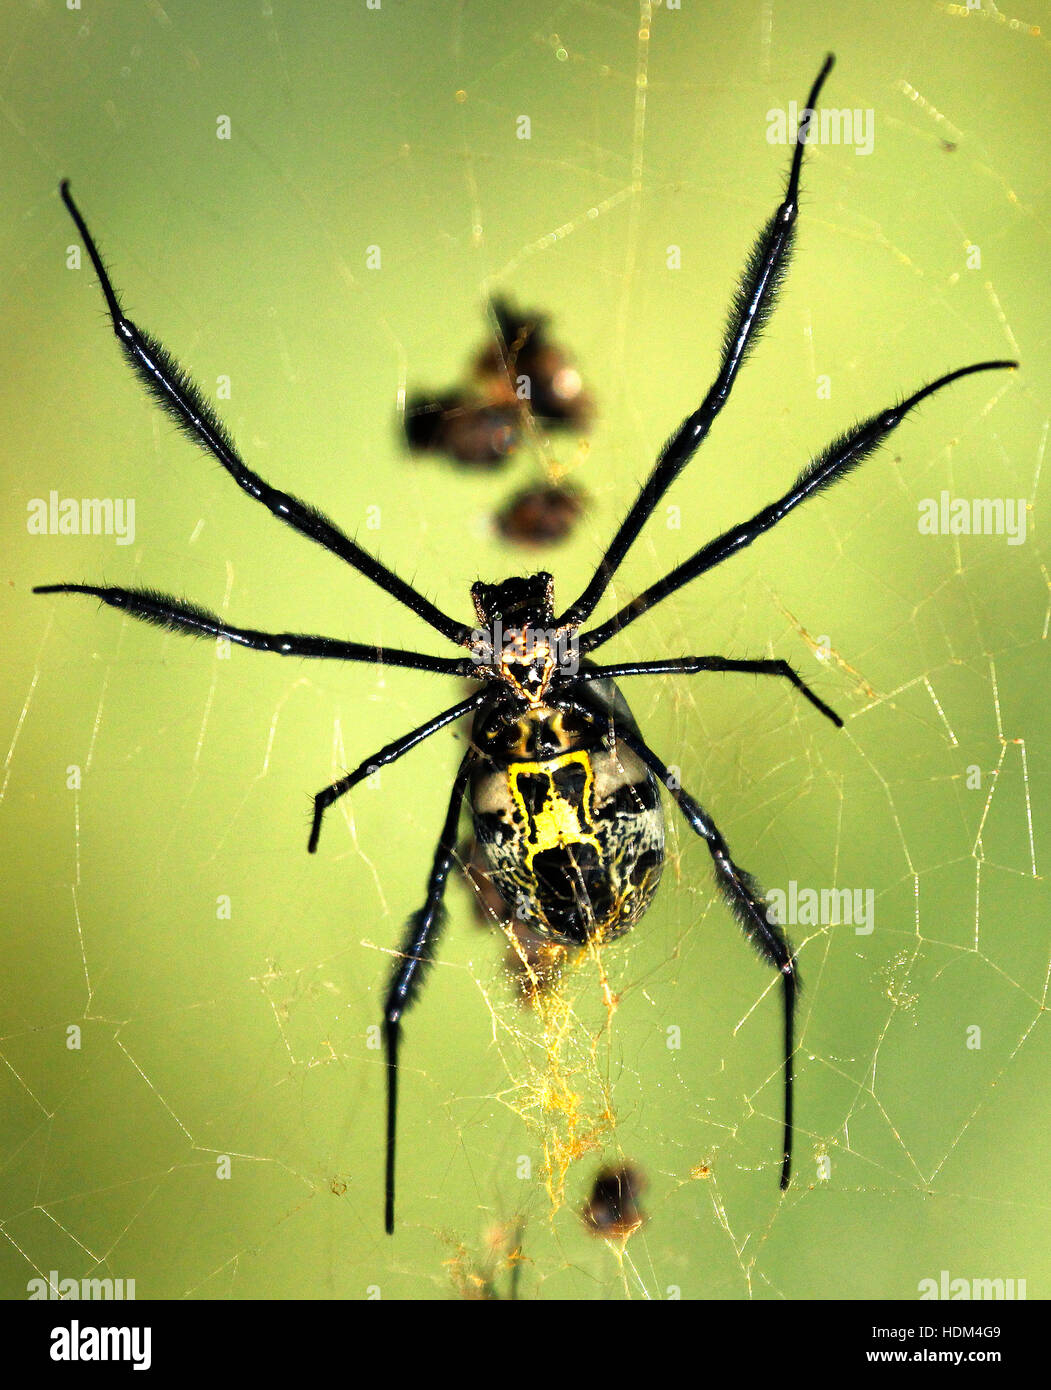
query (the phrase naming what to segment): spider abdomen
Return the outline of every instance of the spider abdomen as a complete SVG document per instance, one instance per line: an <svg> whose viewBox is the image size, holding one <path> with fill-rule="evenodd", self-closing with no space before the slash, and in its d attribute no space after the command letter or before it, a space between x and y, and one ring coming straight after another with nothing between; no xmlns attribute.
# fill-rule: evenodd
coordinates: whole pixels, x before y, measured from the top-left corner
<svg viewBox="0 0 1051 1390"><path fill-rule="evenodd" d="M601 944L629 929L645 912L660 879L664 858L664 824L658 784L647 768L623 742L603 740L594 724L582 726L560 709L541 706L502 728L484 724L475 737L487 754L472 776L471 803L475 834L495 885L503 898L538 935L563 945L582 946L592 939Z"/></svg>

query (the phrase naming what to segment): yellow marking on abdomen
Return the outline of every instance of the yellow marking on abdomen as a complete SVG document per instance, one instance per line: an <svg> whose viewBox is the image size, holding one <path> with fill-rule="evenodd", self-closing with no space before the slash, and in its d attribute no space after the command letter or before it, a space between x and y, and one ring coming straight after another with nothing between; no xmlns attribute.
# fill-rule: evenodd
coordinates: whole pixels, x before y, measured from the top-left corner
<svg viewBox="0 0 1051 1390"><path fill-rule="evenodd" d="M591 803L594 784L594 774L589 754L581 749L544 762L515 762L508 768L510 793L526 824L533 828L535 841L526 845L526 867L531 870L534 858L538 853L568 844L590 844L597 852L602 853L598 841L592 830ZM585 778L582 800L582 810L587 830L581 824L577 808L558 792L554 780L554 771L576 762L584 768ZM523 794L518 784L521 775L547 777L548 787L543 806L533 815L528 812Z"/></svg>

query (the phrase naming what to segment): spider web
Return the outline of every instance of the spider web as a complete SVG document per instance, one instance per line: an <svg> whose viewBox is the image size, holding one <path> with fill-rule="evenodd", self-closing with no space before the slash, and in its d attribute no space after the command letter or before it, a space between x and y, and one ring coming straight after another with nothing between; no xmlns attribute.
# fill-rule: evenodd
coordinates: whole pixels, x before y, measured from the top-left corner
<svg viewBox="0 0 1051 1390"><path fill-rule="evenodd" d="M319 7L309 26L280 4L227 17L193 4L10 14L3 17L7 362L0 378L7 432L6 749L0 783L4 852L2 1291L19 1298L32 1278L135 1278L139 1297L915 1297L922 1278L1026 1278L1031 1298L1047 1292L1047 1125L1046 658L1051 602L1039 517L1049 417L1040 298L1047 240L1045 8L886 4L870 17L835 6L566 4ZM29 588L61 579L148 585L193 597L239 623L440 651L416 619L253 507L143 400L108 336L96 285L63 263L73 235L52 193L68 174L133 316L163 339L213 396L251 466L320 507L457 617L473 580L551 567L563 603L578 593L663 438L708 389L726 306L752 237L776 204L790 150L767 142L767 111L801 100L826 49L838 53L826 104L875 113L872 154L829 143L808 150L798 248L779 310L706 445L633 548L600 614L784 490L808 457L842 429L945 370L990 356L1019 356L1024 373L975 377L927 403L856 476L610 642L609 660L705 652L787 658L847 720L841 734L777 681L713 675L624 682L640 727L766 887L871 892L873 931L823 921L790 925L805 981L798 1021L796 1179L780 1196L780 997L715 894L707 853L669 810L669 859L657 901L632 934L570 969L544 1015L519 1002L501 934L476 923L468 881L453 882L439 959L405 1028L397 1238L382 1235L383 1066L374 1031L404 920L419 902L464 733L443 732L338 805L314 859L305 854L310 793L457 697L442 677L219 652ZM396 425L407 392L454 382L480 336L485 296L499 290L552 315L599 406L591 435L538 441L503 473L481 475L403 456ZM489 518L507 494L555 465L588 491L589 512L563 547L525 555L499 542ZM26 502L57 495L136 499L135 540L28 534ZM627 1163L644 1172L646 1224L625 1242L600 1240L579 1219L599 1167ZM1027 537L921 534L918 506L949 496L1026 500ZM47 93L70 94L60 122Z"/></svg>

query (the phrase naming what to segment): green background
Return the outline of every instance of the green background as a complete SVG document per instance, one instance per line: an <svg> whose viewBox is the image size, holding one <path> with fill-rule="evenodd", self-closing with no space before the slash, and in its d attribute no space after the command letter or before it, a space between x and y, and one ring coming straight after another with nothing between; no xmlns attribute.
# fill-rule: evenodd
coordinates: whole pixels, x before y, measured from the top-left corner
<svg viewBox="0 0 1051 1390"><path fill-rule="evenodd" d="M6 4L0 26L4 648L1 724L4 960L0 1001L0 1291L20 1299L34 1275L135 1277L139 1297L444 1297L491 1268L496 1229L522 1230L521 1297L913 1298L927 1276L1026 1278L1030 1298L1049 1293L1048 1174L1047 610L1040 468L1048 429L1048 14L935 4L704 4L646 14L634 3L355 5L55 3ZM472 580L550 566L563 601L577 593L662 440L708 389L735 274L781 190L789 149L766 142L767 111L801 101L827 49L838 54L825 103L875 112L875 148L810 147L795 262L780 308L705 448L654 519L617 578L622 601L719 530L776 497L827 439L937 374L983 357L1019 356L1022 373L972 378L930 401L851 479L608 645L609 659L701 652L788 658L847 719L839 734L779 682L724 676L638 680L627 691L641 725L764 884L873 889L876 930L796 926L802 968L796 1181L779 1196L779 1005L775 986L714 896L707 851L675 823L663 888L642 925L603 956L619 1005L609 1028L594 966L572 973L576 1025L568 1053L589 1106L611 1097L616 1125L569 1171L565 1204L554 1214L539 1177L545 1128L522 1085L543 1061L536 1021L513 1002L500 938L474 924L468 887L455 880L441 958L406 1029L398 1234L381 1231L383 1062L369 1043L402 923L420 899L463 733L443 732L334 811L313 859L305 846L311 793L457 697L452 680L233 652L144 627L78 598L32 598L31 585L66 580L149 585L193 598L243 624L443 651L442 639L336 560L274 522L152 408L122 362L90 270L66 268L76 237L56 193L68 176L132 314L190 366L208 395L230 377L222 412L248 461L272 481L314 502L460 619ZM396 433L400 391L448 385L465 369L491 289L553 314L600 406L586 457L563 435L550 447L592 496L589 513L566 546L524 557L497 540L487 518L540 464L526 454L495 476L405 458ZM27 534L26 503L49 493L137 499L136 542ZM644 1169L648 1225L619 1253L584 1230L578 1214L601 1160ZM920 535L918 503L950 494L1027 499L1027 540Z"/></svg>

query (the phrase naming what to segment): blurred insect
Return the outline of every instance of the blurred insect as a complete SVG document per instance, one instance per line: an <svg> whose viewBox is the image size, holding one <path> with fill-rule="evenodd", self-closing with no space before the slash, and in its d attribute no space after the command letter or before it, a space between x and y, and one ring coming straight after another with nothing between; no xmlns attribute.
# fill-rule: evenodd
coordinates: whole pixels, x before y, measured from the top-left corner
<svg viewBox="0 0 1051 1390"><path fill-rule="evenodd" d="M515 494L496 515L497 530L508 540L521 545L544 545L564 540L582 514L585 506L584 494L571 483L551 483L527 488Z"/></svg>
<svg viewBox="0 0 1051 1390"><path fill-rule="evenodd" d="M405 420L406 437L412 451L444 454L465 465L495 468L503 465L518 446L520 435L519 411L512 406L477 405L466 395L452 393L433 400L424 395L412 398L406 403Z"/></svg>
<svg viewBox="0 0 1051 1390"><path fill-rule="evenodd" d="M418 392L406 402L404 421L405 436L413 452L443 454L466 466L494 469L502 467L518 449L532 417L543 431L571 428L586 430L594 410L578 371L564 350L548 339L546 315L517 312L508 301L497 299L490 304L497 334L475 359L472 386L433 396ZM524 545L542 545L564 541L584 510L586 499L583 491L550 475L543 483L519 490L496 514L496 528L506 541Z"/></svg>
<svg viewBox="0 0 1051 1390"><path fill-rule="evenodd" d="M461 463L493 468L505 463L519 447L530 415L546 430L587 430L592 418L592 404L578 372L564 350L546 339L544 314L519 314L507 300L497 299L490 305L497 333L474 360L471 385L434 395L418 391L405 402L405 437L415 453L442 453Z"/></svg>
<svg viewBox="0 0 1051 1390"><path fill-rule="evenodd" d="M565 351L547 337L548 315L519 312L507 301L497 299L492 302L492 312L498 327L498 337L477 359L475 373L485 399L492 404L513 406L522 401L547 428L570 428L583 431L590 427L593 416L593 403L586 391L579 371Z"/></svg>
<svg viewBox="0 0 1051 1390"><path fill-rule="evenodd" d="M583 1222L593 1233L606 1238L631 1236L647 1220L641 1208L641 1198L649 1186L645 1176L637 1167L626 1164L619 1167L602 1169L597 1176L589 1200L581 1214Z"/></svg>
<svg viewBox="0 0 1051 1390"><path fill-rule="evenodd" d="M783 678L838 728L843 722L784 660L690 656L597 665L589 659L598 648L684 586L750 545L812 496L833 486L876 450L914 407L963 376L1018 364L986 360L948 373L848 430L805 466L785 495L700 547L600 624L585 626L644 524L709 432L771 310L787 267L796 219L804 142L797 137L784 198L758 237L732 301L718 372L703 402L673 434L582 593L556 617L553 576L544 572L471 586L475 622L462 624L364 550L317 509L275 488L246 466L227 431L197 386L162 345L125 316L95 244L66 184L61 194L91 257L120 346L141 382L191 439L213 455L243 490L285 523L344 561L468 654L456 659L321 636L240 628L194 604L150 590L67 583L39 586L35 593L86 593L139 619L176 632L215 637L278 655L404 667L478 682L479 689L383 748L316 795L308 850L316 851L324 813L352 787L458 719L474 715L471 739L454 778L422 905L410 918L393 971L383 1015L387 1066L385 1225L394 1230L396 1123L402 1017L416 998L443 919L443 897L455 856L462 799L469 793L475 834L498 892L541 938L570 948L605 945L641 919L657 887L664 861L663 786L710 853L719 889L745 935L782 982L784 1125L779 1159L781 1188L791 1181L794 1020L799 981L793 950L756 880L738 866L714 821L645 742L615 681L640 675L746 672ZM830 54L811 89L801 119L808 119L832 65Z"/></svg>

